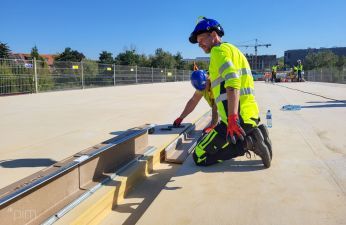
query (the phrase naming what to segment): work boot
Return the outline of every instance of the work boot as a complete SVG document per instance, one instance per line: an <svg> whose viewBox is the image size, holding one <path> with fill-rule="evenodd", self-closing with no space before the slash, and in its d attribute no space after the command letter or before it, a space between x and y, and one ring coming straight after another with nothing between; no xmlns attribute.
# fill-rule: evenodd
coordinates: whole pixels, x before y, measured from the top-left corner
<svg viewBox="0 0 346 225"><path fill-rule="evenodd" d="M262 136L263 134L264 142L268 148L268 151L269 149L271 160L272 158L272 145L271 141L269 137L269 133L267 127L263 124L259 125L258 128L260 129Z"/></svg>
<svg viewBox="0 0 346 225"><path fill-rule="evenodd" d="M266 168L269 168L271 164L271 159L269 150L264 141L263 135L262 135L260 130L257 128L253 128L251 132L245 137L244 144L245 151L252 151L262 159L262 162Z"/></svg>

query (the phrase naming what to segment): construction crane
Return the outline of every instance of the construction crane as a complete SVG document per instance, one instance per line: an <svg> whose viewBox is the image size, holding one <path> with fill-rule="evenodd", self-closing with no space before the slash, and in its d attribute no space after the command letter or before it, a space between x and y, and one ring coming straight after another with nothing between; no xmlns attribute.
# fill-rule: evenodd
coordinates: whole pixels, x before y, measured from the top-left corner
<svg viewBox="0 0 346 225"><path fill-rule="evenodd" d="M269 48L268 47L272 45L270 44L258 44L258 40L256 37L255 42L255 44L253 45L237 45L237 47L246 47L246 48L250 47L254 47L255 49L255 66L256 68L253 69L257 69L257 58L258 47L265 47Z"/></svg>

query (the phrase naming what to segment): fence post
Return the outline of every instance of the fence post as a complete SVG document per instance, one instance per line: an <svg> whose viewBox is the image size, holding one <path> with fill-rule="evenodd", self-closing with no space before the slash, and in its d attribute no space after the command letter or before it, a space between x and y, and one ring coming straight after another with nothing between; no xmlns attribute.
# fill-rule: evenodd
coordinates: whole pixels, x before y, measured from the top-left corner
<svg viewBox="0 0 346 225"><path fill-rule="evenodd" d="M185 71L183 68L182 73L183 73L182 76L182 80L185 81L184 75L184 71Z"/></svg>
<svg viewBox="0 0 346 225"><path fill-rule="evenodd" d="M175 83L177 80L177 69L175 67Z"/></svg>
<svg viewBox="0 0 346 225"><path fill-rule="evenodd" d="M154 83L154 78L153 80L154 76L153 67L151 67L152 73L152 83Z"/></svg>
<svg viewBox="0 0 346 225"><path fill-rule="evenodd" d="M34 74L35 88L35 92L38 93L38 81L37 68L37 64L35 56L34 58L34 64L33 62L34 66L33 64L34 68Z"/></svg>
<svg viewBox="0 0 346 225"><path fill-rule="evenodd" d="M138 82L138 78L137 69L137 65L135 65L135 69L136 81L136 85Z"/></svg>
<svg viewBox="0 0 346 225"><path fill-rule="evenodd" d="M167 75L167 71L165 66L164 71L164 77L166 83L167 81L166 82Z"/></svg>
<svg viewBox="0 0 346 225"><path fill-rule="evenodd" d="M322 67L321 69L320 82L322 82Z"/></svg>
<svg viewBox="0 0 346 225"><path fill-rule="evenodd" d="M81 75L82 89L84 89L84 72L83 69L84 71L83 66L83 61L81 61Z"/></svg>
<svg viewBox="0 0 346 225"><path fill-rule="evenodd" d="M115 64L113 64L113 80L114 86L116 86L115 75Z"/></svg>

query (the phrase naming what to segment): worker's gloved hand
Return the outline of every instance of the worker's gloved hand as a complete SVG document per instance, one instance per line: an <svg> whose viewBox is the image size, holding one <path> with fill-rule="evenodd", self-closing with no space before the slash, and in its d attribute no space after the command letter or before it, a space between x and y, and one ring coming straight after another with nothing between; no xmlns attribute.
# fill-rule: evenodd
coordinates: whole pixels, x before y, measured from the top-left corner
<svg viewBox="0 0 346 225"><path fill-rule="evenodd" d="M239 123L239 119L237 114L233 114L228 116L228 124L226 137L227 141L231 141L234 145L236 142L236 137L242 141L244 140L244 138L246 135Z"/></svg>
<svg viewBox="0 0 346 225"><path fill-rule="evenodd" d="M175 127L179 127L180 125L183 120L183 119L179 117L173 122L173 126Z"/></svg>
<svg viewBox="0 0 346 225"><path fill-rule="evenodd" d="M214 129L216 125L209 125L209 126L203 129L203 132L208 134L210 131Z"/></svg>

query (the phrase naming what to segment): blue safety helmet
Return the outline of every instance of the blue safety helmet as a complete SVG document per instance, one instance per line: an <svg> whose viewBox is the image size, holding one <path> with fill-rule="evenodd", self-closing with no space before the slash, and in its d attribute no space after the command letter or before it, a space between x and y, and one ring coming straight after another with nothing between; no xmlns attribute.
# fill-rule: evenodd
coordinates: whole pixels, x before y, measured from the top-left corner
<svg viewBox="0 0 346 225"><path fill-rule="evenodd" d="M207 75L206 71L202 70L195 70L197 71L193 71L190 78L191 82L195 89L202 91L206 88L207 80Z"/></svg>
<svg viewBox="0 0 346 225"><path fill-rule="evenodd" d="M210 32L215 31L221 38L224 34L224 31L220 24L215 20L211 19L207 19L206 17L201 17L201 19L196 26L193 32L190 34L189 41L193 44L197 43L197 36L200 34L207 32L212 33Z"/></svg>

